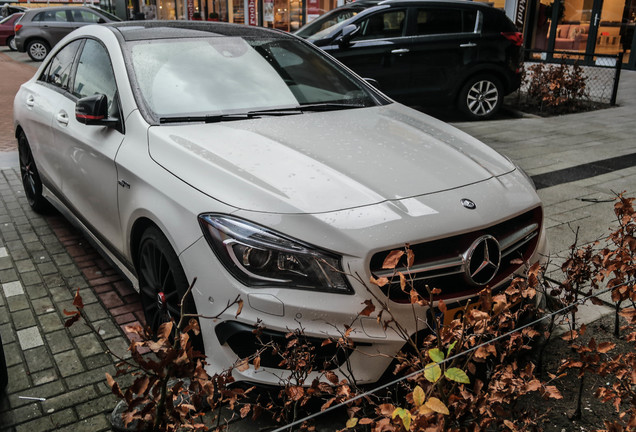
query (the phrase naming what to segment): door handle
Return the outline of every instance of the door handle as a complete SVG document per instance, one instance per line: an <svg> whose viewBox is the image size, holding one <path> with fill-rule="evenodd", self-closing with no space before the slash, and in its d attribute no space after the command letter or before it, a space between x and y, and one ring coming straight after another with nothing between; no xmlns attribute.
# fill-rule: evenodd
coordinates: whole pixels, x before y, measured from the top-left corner
<svg viewBox="0 0 636 432"><path fill-rule="evenodd" d="M408 49L405 48L401 49L396 49L391 51L392 54L403 54L408 53L411 51Z"/></svg>
<svg viewBox="0 0 636 432"><path fill-rule="evenodd" d="M69 119L68 115L65 111L61 111L57 114L56 118L57 122L62 125L64 126L68 125L69 121Z"/></svg>
<svg viewBox="0 0 636 432"><path fill-rule="evenodd" d="M469 43L460 44L461 49L462 48L475 47L476 45L476 43L469 42Z"/></svg>
<svg viewBox="0 0 636 432"><path fill-rule="evenodd" d="M29 95L27 98L25 103L28 108L33 108L35 104L35 99L33 95Z"/></svg>

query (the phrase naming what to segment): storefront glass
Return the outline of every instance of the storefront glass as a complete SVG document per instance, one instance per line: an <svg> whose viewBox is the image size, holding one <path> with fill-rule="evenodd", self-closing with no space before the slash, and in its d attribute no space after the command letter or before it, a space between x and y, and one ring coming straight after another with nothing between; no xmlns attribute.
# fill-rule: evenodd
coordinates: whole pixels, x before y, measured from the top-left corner
<svg viewBox="0 0 636 432"><path fill-rule="evenodd" d="M533 31L529 33L531 38L528 45L531 49L545 51L563 51L575 53L583 53L599 55L616 55L623 53L623 63L628 63L631 57L636 17L636 0L539 0L534 8Z"/></svg>

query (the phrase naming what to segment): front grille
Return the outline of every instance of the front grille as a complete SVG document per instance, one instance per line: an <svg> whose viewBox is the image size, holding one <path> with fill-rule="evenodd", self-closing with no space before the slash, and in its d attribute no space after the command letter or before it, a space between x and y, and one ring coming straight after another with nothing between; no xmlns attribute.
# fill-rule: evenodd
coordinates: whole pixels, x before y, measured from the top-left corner
<svg viewBox="0 0 636 432"><path fill-rule="evenodd" d="M538 207L532 210L504 222L476 231L410 246L416 259L410 268L406 268L406 257L402 258L395 269L383 269L382 265L390 250L377 253L371 258L370 271L376 277L388 277L391 282L382 288L390 299L397 302L409 302L409 296L402 291L397 273L401 272L422 297L429 299L428 289L439 288L443 292L435 298L449 299L474 294L486 287L494 287L509 277L530 259L536 249L542 224L542 209ZM470 276L469 250L480 238L492 238L497 241L501 252L501 258L498 269L492 278L485 283L480 283Z"/></svg>

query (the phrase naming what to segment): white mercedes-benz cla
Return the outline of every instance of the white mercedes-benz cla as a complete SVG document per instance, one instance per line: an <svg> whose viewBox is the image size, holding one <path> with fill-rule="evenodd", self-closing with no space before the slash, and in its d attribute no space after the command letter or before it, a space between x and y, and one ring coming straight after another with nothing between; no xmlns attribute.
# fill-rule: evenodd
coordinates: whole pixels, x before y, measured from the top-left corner
<svg viewBox="0 0 636 432"><path fill-rule="evenodd" d="M156 21L82 27L58 44L31 80L21 86L14 103L15 133L19 143L20 167L27 198L36 212L51 203L81 227L141 292L146 321L153 328L179 314L178 301L196 277L193 293L186 301L186 311L220 319L199 319L210 372L223 370L258 349L254 326L261 323L264 337L282 341L289 330L301 326L318 354L337 374L346 362L360 384L377 381L405 342L400 336L379 324L377 318L358 315L372 294L387 301L409 331L416 332L411 306L396 283L380 287L363 282L392 273L381 266L389 251L410 245L416 260L406 271L423 294L426 286L439 288L450 310L486 287L501 289L527 264L540 260L546 246L541 203L528 176L506 158L453 127L390 100L332 58L298 37L277 31L219 23ZM283 373L273 357L262 361L260 369L233 370L237 379L276 384ZM338 355L321 342L344 331L350 325L354 348ZM223 308L239 295L245 304L240 314Z"/></svg>

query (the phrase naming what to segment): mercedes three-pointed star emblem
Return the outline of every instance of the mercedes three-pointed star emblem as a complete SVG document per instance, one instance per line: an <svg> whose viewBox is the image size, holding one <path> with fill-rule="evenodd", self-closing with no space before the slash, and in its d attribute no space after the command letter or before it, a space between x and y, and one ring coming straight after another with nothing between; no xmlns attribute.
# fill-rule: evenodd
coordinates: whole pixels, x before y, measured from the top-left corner
<svg viewBox="0 0 636 432"><path fill-rule="evenodd" d="M485 235L475 240L464 255L465 263L465 275L469 283L477 286L481 286L485 285L495 277L499 269L501 262L501 253L498 241L492 235Z"/></svg>

